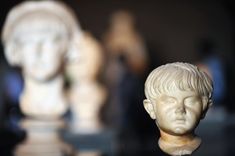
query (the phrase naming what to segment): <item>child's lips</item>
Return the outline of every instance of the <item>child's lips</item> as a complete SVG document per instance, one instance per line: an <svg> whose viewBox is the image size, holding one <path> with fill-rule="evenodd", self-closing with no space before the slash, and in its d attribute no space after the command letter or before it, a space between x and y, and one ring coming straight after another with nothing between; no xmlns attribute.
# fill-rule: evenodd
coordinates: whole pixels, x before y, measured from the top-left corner
<svg viewBox="0 0 235 156"><path fill-rule="evenodd" d="M176 117L175 121L180 122L185 122L185 118L182 116L180 117Z"/></svg>

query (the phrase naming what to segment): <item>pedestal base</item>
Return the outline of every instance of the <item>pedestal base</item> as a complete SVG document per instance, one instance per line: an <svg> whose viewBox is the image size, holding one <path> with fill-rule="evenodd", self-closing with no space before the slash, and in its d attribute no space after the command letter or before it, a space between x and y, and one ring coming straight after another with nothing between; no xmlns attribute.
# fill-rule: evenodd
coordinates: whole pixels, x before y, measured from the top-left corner
<svg viewBox="0 0 235 156"><path fill-rule="evenodd" d="M60 139L59 133L59 129L63 127L64 125L63 121L59 120L52 120L46 121L40 120L26 119L21 122L21 127L26 130L27 134L26 138L21 144L17 146L14 152L14 156L70 156L74 153L71 147Z"/></svg>
<svg viewBox="0 0 235 156"><path fill-rule="evenodd" d="M70 129L71 133L78 134L86 134L84 135L89 134L87 135L92 134L96 134L101 133L104 129L103 123L102 125L100 121L98 121L89 119L79 120L78 119L71 122L73 123L70 125Z"/></svg>
<svg viewBox="0 0 235 156"><path fill-rule="evenodd" d="M79 152L75 155L78 156L85 156L83 155L96 156L100 155L115 156L117 153L118 148L117 144L118 142L117 135L118 135L117 131L116 131L112 129L105 129L99 133L93 134L74 134L69 131L65 131L63 134L63 138L69 143L74 145L74 149L78 151Z"/></svg>
<svg viewBox="0 0 235 156"><path fill-rule="evenodd" d="M75 155L77 156L102 156L102 153L99 151L80 151L80 152Z"/></svg>

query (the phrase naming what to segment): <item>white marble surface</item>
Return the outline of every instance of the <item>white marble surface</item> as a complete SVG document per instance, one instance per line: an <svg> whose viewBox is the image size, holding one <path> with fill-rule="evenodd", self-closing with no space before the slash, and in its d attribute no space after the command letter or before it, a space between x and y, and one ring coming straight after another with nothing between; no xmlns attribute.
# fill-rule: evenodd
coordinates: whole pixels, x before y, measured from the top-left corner
<svg viewBox="0 0 235 156"><path fill-rule="evenodd" d="M154 119L160 131L161 136L158 142L161 149L166 153L173 155L188 155L198 148L201 143L201 139L194 133L196 127L202 118L203 119L208 109L212 104L212 82L209 76L205 73L192 64L176 62L163 65L157 68L150 73L145 83L145 94L147 98L144 101L144 106L146 110L149 114L152 119Z"/></svg>
<svg viewBox="0 0 235 156"><path fill-rule="evenodd" d="M68 96L70 101L70 105L72 114L72 120L71 131L75 133L95 133L100 131L104 127L100 119L100 111L104 104L107 96L106 88L99 82L98 78L104 62L103 50L101 46L97 40L89 33L85 32L83 38L82 36L81 42L77 45L79 48L79 57L78 61L67 64L66 68L66 72L68 77L70 81L70 88L68 92Z"/></svg>

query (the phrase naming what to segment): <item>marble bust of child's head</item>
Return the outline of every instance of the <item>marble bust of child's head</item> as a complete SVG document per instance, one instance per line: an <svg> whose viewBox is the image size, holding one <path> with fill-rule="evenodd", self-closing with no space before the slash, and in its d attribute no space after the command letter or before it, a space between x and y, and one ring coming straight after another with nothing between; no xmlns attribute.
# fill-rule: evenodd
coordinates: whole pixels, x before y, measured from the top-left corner
<svg viewBox="0 0 235 156"><path fill-rule="evenodd" d="M152 119L154 119L160 131L161 136L159 140L159 145L162 150L167 153L171 155L183 155L190 154L200 146L201 139L194 134L194 131L201 119L203 119L208 109L212 104L212 91L213 89L212 82L208 75L193 65L188 63L183 63L178 62L174 63L170 63L159 67L152 71L148 77L145 83L145 94L147 98L144 101L144 107Z"/></svg>

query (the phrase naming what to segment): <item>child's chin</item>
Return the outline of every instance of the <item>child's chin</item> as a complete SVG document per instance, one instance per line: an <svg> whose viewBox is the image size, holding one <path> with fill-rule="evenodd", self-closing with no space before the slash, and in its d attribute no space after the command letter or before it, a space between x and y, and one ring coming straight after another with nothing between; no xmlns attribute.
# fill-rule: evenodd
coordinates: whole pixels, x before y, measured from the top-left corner
<svg viewBox="0 0 235 156"><path fill-rule="evenodd" d="M177 135L183 135L187 133L188 132L188 128L186 127L181 127L183 126L174 128L174 131L173 132Z"/></svg>

